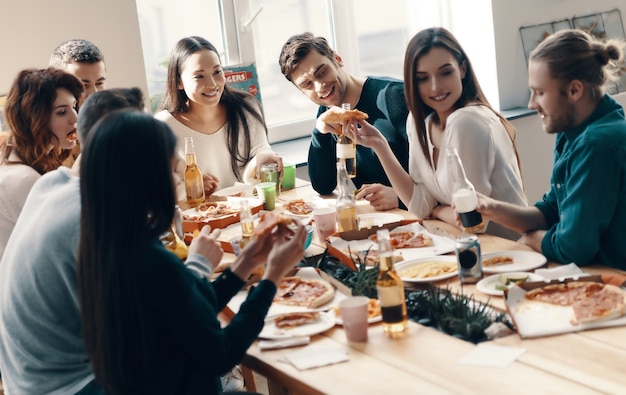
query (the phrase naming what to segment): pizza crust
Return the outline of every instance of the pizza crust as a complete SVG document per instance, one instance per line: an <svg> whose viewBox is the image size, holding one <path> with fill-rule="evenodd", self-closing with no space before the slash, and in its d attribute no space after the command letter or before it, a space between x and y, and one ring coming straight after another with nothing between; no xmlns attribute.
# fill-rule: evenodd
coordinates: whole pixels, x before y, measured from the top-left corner
<svg viewBox="0 0 626 395"><path fill-rule="evenodd" d="M331 107L330 109L323 113L320 117L321 120L326 123L343 123L347 121L353 120L360 121L367 119L369 115L356 109L350 110L346 110L342 108L338 107Z"/></svg>

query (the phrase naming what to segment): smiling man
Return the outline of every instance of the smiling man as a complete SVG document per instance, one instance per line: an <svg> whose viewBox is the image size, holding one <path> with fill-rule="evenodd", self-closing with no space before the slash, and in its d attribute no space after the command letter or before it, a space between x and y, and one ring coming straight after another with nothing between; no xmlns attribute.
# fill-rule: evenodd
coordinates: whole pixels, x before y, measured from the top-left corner
<svg viewBox="0 0 626 395"><path fill-rule="evenodd" d="M351 75L344 69L342 59L329 45L324 37L316 37L309 32L290 37L283 46L279 59L280 68L285 77L312 101L320 106L317 117L333 106L341 107L342 103L349 103L352 109L357 109L369 115L368 122L376 126L387 138L395 155L406 170L408 166L408 142L406 134L406 121L408 112L404 98L403 81L385 77L370 77L362 78ZM366 198L376 210L387 210L399 207L400 202L378 158L370 148L356 146L357 175L353 180L356 186L361 189L356 198ZM337 131L329 127L322 130L315 128L312 132L308 161L309 176L314 189L322 195L331 194L336 186L336 150Z"/></svg>
<svg viewBox="0 0 626 395"><path fill-rule="evenodd" d="M624 64L624 43L616 40L600 42L581 30L562 30L548 37L531 53L529 64L529 84L531 95L528 107L539 112L546 133L556 134L555 153L550 190L533 207L522 207L501 202L481 196L479 210L488 218L524 234L519 241L546 255L549 260L562 263L574 262L579 265L595 263L626 269L626 250L622 247L626 236L626 134L626 123L623 107L603 91L606 82L617 78L616 69Z"/></svg>

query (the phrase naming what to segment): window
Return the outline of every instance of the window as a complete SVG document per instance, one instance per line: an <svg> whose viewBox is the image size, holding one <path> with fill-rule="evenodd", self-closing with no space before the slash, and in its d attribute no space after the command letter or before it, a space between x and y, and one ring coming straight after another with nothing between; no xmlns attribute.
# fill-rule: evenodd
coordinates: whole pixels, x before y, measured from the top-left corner
<svg viewBox="0 0 626 395"><path fill-rule="evenodd" d="M225 66L254 62L259 76L260 91L271 143L310 135L318 107L308 99L290 82L285 79L278 66L278 57L283 44L291 35L308 31L327 38L332 47L342 56L347 70L356 75L385 75L402 79L403 58L407 42L420 29L435 25L450 26L452 18L449 12L449 3L457 0L386 0L383 5L377 0L183 0L175 2L168 0L136 0L138 11L150 97L158 101L165 85L166 65L171 49L180 38L191 35L200 35L212 42L222 53L222 61ZM473 7L465 6L464 17L469 12L484 12L473 3ZM479 57L467 48L477 70Z"/></svg>

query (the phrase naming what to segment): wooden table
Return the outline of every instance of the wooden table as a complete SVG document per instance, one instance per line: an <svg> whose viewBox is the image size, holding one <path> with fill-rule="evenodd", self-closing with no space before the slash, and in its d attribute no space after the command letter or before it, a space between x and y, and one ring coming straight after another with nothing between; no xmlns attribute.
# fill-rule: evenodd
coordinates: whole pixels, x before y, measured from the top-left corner
<svg viewBox="0 0 626 395"><path fill-rule="evenodd" d="M405 338L392 340L384 335L381 324L370 325L368 343L347 343L342 327L336 327L322 334L314 336L309 347L344 347L349 350L349 361L333 365L301 371L287 363L279 361L283 356L298 350L294 348L266 351L261 351L256 343L251 346L243 360L244 365L266 377L271 394L409 394L417 393L432 394L548 394L577 394L626 393L626 327L592 330L534 339L521 339L517 334L497 339L491 343L528 349L525 353L514 362L504 368L491 368L461 365L457 361L477 346L471 343L454 338L431 328L409 321L409 329ZM479 235L483 252L502 250L529 250L529 248L512 241L489 235ZM503 298L479 293L473 285L464 285L463 292L500 310L505 308ZM459 230L440 221L426 220L423 225L432 233L455 236ZM284 202L298 197L310 198L314 193L308 184L302 183L296 189L282 192L279 200ZM461 285L456 277L436 284L448 288L455 292L461 292ZM359 214L374 211L366 202L358 202ZM614 270L601 267L586 267L585 271L595 273ZM412 217L407 211L391 210L408 218ZM321 250L324 243L314 239L314 245Z"/></svg>

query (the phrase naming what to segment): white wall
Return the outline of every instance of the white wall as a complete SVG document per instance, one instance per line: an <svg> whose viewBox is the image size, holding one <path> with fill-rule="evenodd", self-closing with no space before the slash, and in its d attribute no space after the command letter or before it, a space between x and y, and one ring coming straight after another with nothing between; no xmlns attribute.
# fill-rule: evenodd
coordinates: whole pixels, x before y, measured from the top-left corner
<svg viewBox="0 0 626 395"><path fill-rule="evenodd" d="M501 109L508 109L516 107L525 107L529 98L529 91L527 85L527 67L520 34L519 28L561 20L616 9L620 10L623 22L626 18L626 0L524 0L492 0L492 8L494 24L494 35L496 52L497 72Z"/></svg>
<svg viewBox="0 0 626 395"><path fill-rule="evenodd" d="M147 96L147 88L136 6L134 0L3 0L0 9L0 94L6 94L17 73L24 68L42 68L47 67L50 56L56 46L67 39L82 38L91 41L100 48L104 55L107 68L107 88L139 86Z"/></svg>

